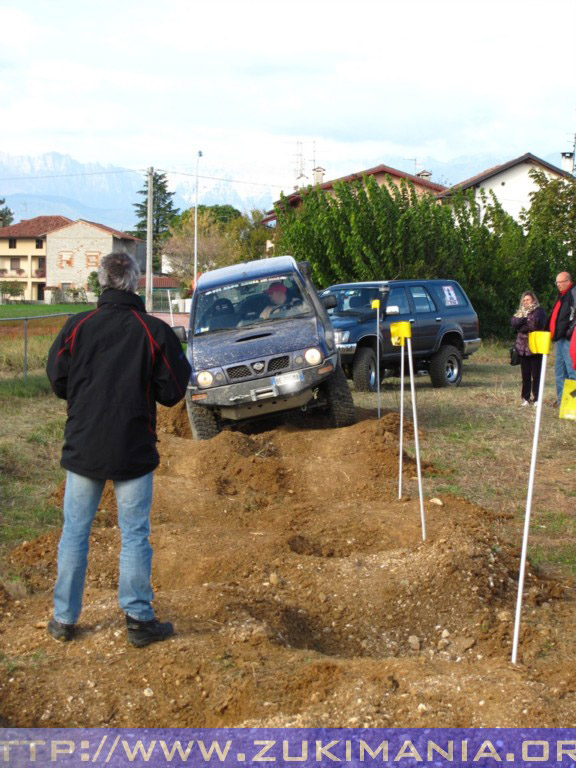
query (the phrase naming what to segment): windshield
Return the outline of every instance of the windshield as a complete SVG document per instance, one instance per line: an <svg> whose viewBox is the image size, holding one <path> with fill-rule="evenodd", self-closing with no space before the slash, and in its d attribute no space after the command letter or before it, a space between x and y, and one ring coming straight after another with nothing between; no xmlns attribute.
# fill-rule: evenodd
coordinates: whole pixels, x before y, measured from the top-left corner
<svg viewBox="0 0 576 768"><path fill-rule="evenodd" d="M338 303L336 307L328 310L329 315L358 315L372 313L371 303L375 299L383 299L383 294L379 288L375 286L373 287L356 287L330 288L321 295L326 295L331 294L336 296Z"/></svg>
<svg viewBox="0 0 576 768"><path fill-rule="evenodd" d="M296 317L309 314L314 310L293 277L288 275L280 275L272 278L253 280L226 285L210 290L200 292L196 300L193 330L194 335L204 334L215 331L258 325L289 317Z"/></svg>

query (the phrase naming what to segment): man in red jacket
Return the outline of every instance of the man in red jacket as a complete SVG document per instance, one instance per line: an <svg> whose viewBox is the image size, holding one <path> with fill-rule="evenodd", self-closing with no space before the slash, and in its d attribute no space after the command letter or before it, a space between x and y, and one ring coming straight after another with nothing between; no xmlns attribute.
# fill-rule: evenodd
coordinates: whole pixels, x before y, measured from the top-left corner
<svg viewBox="0 0 576 768"><path fill-rule="evenodd" d="M54 592L54 612L48 626L49 633L57 640L68 641L74 637L81 610L91 526L107 479L113 481L117 504L121 542L118 599L126 618L129 642L140 648L173 635L172 623L157 621L152 608L150 527L149 516L152 499L153 473L159 462L156 431L156 402L172 407L184 397L191 370L178 338L166 323L147 314L142 301L136 294L141 269L128 253L112 253L101 260L97 276L103 290L95 310L74 315L66 323L51 347L48 358L47 373L55 394L67 401L67 418L61 464L67 471L64 501L64 522L58 550L58 572Z"/></svg>
<svg viewBox="0 0 576 768"><path fill-rule="evenodd" d="M573 284L570 272L560 272L556 278L556 284L558 291L558 297L547 324L547 328L550 332L552 339L555 343L555 375L557 395L557 405L560 404L565 379L576 379L576 369L572 362L570 354L570 337L572 333L574 317L576 306L576 289Z"/></svg>

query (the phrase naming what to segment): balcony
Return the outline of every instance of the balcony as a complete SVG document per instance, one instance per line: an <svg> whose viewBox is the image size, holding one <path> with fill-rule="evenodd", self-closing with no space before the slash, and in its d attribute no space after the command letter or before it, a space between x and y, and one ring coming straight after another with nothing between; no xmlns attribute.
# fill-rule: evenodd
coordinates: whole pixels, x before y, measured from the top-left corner
<svg viewBox="0 0 576 768"><path fill-rule="evenodd" d="M46 276L46 270L44 269L35 269L34 272L34 277L39 278L45 278Z"/></svg>

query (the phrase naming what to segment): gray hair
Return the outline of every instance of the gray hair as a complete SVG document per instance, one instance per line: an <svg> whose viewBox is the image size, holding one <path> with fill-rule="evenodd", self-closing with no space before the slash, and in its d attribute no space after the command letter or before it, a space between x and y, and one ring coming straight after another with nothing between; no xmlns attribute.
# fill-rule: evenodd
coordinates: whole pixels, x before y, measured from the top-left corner
<svg viewBox="0 0 576 768"><path fill-rule="evenodd" d="M140 268L134 257L125 252L112 252L102 258L98 270L98 280L102 289L113 289L136 293L140 276Z"/></svg>

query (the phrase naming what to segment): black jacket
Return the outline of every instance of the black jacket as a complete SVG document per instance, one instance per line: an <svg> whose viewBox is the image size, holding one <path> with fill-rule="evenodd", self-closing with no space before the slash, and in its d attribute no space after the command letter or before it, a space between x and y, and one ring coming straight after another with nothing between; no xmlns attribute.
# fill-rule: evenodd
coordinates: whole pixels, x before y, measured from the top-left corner
<svg viewBox="0 0 576 768"><path fill-rule="evenodd" d="M108 289L102 293L95 310L74 315L67 321L50 349L47 366L47 374L56 395L68 402L68 411L61 465L74 473L94 479L126 480L142 476L154 470L160 461L156 447L156 402L172 407L184 397L191 370L181 345L171 328L161 320L147 314L142 301L135 293Z"/></svg>
<svg viewBox="0 0 576 768"><path fill-rule="evenodd" d="M557 301L554 306L560 301L560 305L556 319L555 330L551 340L555 342L559 340L570 338L574 327L574 308L576 305L576 287L571 286L571 288L563 294L559 295ZM550 330L550 322L554 307L548 321L547 320L546 330Z"/></svg>

